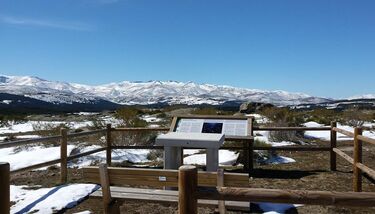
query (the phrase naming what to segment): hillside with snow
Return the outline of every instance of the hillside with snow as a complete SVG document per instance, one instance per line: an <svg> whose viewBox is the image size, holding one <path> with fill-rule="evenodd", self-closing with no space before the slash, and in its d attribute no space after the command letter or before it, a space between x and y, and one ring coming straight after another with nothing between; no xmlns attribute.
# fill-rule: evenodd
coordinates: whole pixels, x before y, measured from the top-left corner
<svg viewBox="0 0 375 214"><path fill-rule="evenodd" d="M61 104L84 103L92 103L99 100L103 100L118 104L132 105L135 104L146 105L162 103L167 104L182 104L195 105L204 104L219 105L230 101L270 103L283 106L288 105L295 105L307 103L318 103L330 101L329 99L316 97L301 93L294 93L283 91L269 91L254 89L239 88L221 85L203 84L199 84L192 82L160 81L134 82L126 81L101 85L93 86L74 83L70 83L45 80L37 77L25 76L6 76L2 75L0 78L0 93L14 94L20 95L50 103Z"/></svg>

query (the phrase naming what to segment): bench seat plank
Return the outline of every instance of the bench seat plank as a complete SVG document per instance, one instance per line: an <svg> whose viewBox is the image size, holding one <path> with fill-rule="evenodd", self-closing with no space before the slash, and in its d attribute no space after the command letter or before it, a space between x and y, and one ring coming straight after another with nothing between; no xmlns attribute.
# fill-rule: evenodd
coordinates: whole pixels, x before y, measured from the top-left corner
<svg viewBox="0 0 375 214"><path fill-rule="evenodd" d="M151 189L143 189L139 188L123 187L111 186L110 189L112 198L116 199L125 200L142 200L151 202L155 202L171 204L178 204L178 191L171 190ZM249 211L250 202L226 201L225 202L225 207L229 210L245 211ZM200 199L197 204L212 207L218 207L218 200L206 200ZM91 194L90 197L97 198L102 198L102 190L101 188Z"/></svg>

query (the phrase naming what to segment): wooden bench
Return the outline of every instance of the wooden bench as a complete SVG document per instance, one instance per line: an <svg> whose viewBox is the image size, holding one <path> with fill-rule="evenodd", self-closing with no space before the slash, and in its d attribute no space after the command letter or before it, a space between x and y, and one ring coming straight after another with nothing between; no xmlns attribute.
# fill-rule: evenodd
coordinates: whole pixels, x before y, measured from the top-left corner
<svg viewBox="0 0 375 214"><path fill-rule="evenodd" d="M85 182L100 184L103 187L92 193L90 197L103 197L105 213L119 213L119 205L125 200L141 200L145 201L171 204L178 203L178 190L164 190L163 187L178 187L178 170L147 169L108 167L104 164L98 166L83 167L84 178ZM198 171L198 186L206 188L219 186L236 187L249 187L248 175L237 173L226 173L222 170L218 170L218 173L214 172L210 172ZM249 211L249 202L224 201L226 202L211 200L199 200L197 204L204 206L219 207L220 213L225 213L226 209L230 210ZM151 187L151 189L144 187Z"/></svg>

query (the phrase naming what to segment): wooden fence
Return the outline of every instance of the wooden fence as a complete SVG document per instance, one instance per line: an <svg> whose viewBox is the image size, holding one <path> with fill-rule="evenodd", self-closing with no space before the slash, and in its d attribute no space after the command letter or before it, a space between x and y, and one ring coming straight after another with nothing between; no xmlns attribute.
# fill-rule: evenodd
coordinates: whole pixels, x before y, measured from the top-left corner
<svg viewBox="0 0 375 214"><path fill-rule="evenodd" d="M338 155L346 160L353 165L353 190L357 192L362 191L362 172L375 179L375 171L362 163L362 142L366 142L371 144L375 144L375 140L362 135L362 128L355 128L354 133L337 128L336 122L333 122L330 127L256 127L252 126L250 138L227 139L245 142L239 146L224 146L219 149L232 150L242 150L247 151L249 163L248 171L250 176L253 169L252 159L254 150L267 150L290 151L322 151L329 152L330 156L330 170L336 170L336 155ZM111 154L113 149L164 149L160 146L115 146L112 142L112 133L117 132L143 132L150 131L165 132L170 130L170 128L113 128L109 123L105 129L75 133L69 133L63 128L59 134L61 135L34 139L21 140L3 143L0 143L0 149L45 142L56 140L60 140L60 158L14 170L9 173L13 174L16 173L53 165L60 164L60 179L61 183L67 183L67 165L68 161L103 151L106 151L106 161L109 166L112 160ZM258 147L253 145L254 140L253 135L253 131L330 131L330 146L293 146L271 147ZM74 155L68 156L67 151L67 144L69 139L75 137L89 136L95 134L102 134L106 136L106 143L105 147ZM337 132L354 138L354 156L353 158L337 148ZM222 189L217 192L215 197L220 197L228 201L233 195L227 194L232 189ZM339 201L342 195L332 193L329 197L333 197ZM290 198L286 201L292 203L298 203L293 199ZM265 201L272 202L277 202L266 197ZM350 194L349 198L354 202L354 198ZM314 194L309 192L307 196L314 196ZM254 193L250 188L247 193ZM0 198L7 198L5 196L0 195ZM244 197L249 200L250 195ZM303 202L308 204L308 200ZM4 177L2 173L0 177ZM329 201L327 198L323 200ZM348 196L346 194L344 198Z"/></svg>
<svg viewBox="0 0 375 214"><path fill-rule="evenodd" d="M363 142L375 145L375 139L370 138L362 135L362 128L355 128L354 133L346 130L340 129L335 126L332 130L335 137L337 132L349 137L353 137L353 157L351 157L336 147L336 143L334 146L333 151L334 152L341 157L351 164L352 164L353 168L353 191L358 192L362 192L362 174L365 173L370 177L375 180L375 171L362 163L362 155L363 151L362 146L362 142Z"/></svg>
<svg viewBox="0 0 375 214"><path fill-rule="evenodd" d="M178 204L179 214L197 214L197 209L198 199L226 201L266 202L277 203L297 204L318 205L350 206L353 207L375 207L375 193L369 192L364 193L352 192L341 192L319 191L284 190L280 189L247 188L218 187L214 189L200 188L197 185L197 171L196 167L190 166L182 166L179 170L178 186L179 192L179 202Z"/></svg>

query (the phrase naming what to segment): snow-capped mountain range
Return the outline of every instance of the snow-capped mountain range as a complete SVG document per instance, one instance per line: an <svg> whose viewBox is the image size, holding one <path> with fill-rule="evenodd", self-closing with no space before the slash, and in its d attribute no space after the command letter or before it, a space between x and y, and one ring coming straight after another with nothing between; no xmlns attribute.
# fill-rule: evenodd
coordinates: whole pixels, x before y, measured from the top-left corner
<svg viewBox="0 0 375 214"><path fill-rule="evenodd" d="M98 99L104 100L119 104L139 104L143 105L160 103L177 104L187 104L191 105L202 104L210 104L217 105L229 101L245 101L269 103L277 105L292 105L327 102L331 100L324 98L316 97L301 93L293 93L282 91L268 91L253 89L238 88L229 86L206 84L199 84L192 82L160 81L134 82L126 81L95 86L45 80L37 77L27 76L10 76L0 75L0 93L4 93L20 95L52 103L62 103L66 104L73 103L83 103L92 102Z"/></svg>

